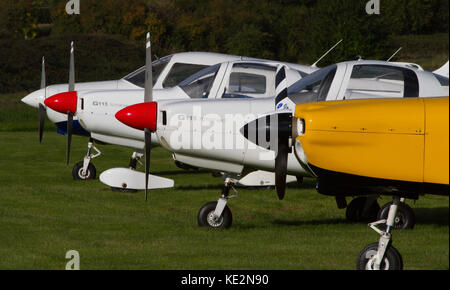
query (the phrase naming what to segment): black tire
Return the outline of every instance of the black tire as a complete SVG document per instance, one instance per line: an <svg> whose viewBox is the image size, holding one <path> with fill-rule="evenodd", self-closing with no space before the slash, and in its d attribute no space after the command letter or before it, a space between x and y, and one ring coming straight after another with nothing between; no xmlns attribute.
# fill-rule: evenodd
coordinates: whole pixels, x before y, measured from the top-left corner
<svg viewBox="0 0 450 290"><path fill-rule="evenodd" d="M89 163L87 170L86 177L86 178L82 175L83 161L80 161L74 165L72 172L73 179L76 180L91 180L96 178L96 169L93 163Z"/></svg>
<svg viewBox="0 0 450 290"><path fill-rule="evenodd" d="M380 270L403 270L403 260L401 255L396 248L391 245L387 248L384 259L380 266ZM367 245L361 252L358 257L357 264L357 270L369 270L373 269L373 264L370 259L377 253L378 247L378 242Z"/></svg>
<svg viewBox="0 0 450 290"><path fill-rule="evenodd" d="M225 206L222 215L216 223L212 218L213 214L217 205L217 202L209 202L202 207L199 212L197 217L198 221L198 225L201 227L222 228L227 228L231 227L232 223L232 214L228 206Z"/></svg>
<svg viewBox="0 0 450 290"><path fill-rule="evenodd" d="M413 229L415 225L416 221L415 220L415 214L413 210L410 206L403 202L398 205L397 215L395 219L394 228L395 229ZM377 216L378 220L387 219L390 207L392 204L392 202L388 202L390 203L385 204L379 211Z"/></svg>
<svg viewBox="0 0 450 290"><path fill-rule="evenodd" d="M346 212L346 219L352 222L374 222L377 218L377 214L379 213L380 207L377 201L374 201L368 210L365 213L364 210L365 204L367 200L367 197L359 197L354 199L348 204Z"/></svg>

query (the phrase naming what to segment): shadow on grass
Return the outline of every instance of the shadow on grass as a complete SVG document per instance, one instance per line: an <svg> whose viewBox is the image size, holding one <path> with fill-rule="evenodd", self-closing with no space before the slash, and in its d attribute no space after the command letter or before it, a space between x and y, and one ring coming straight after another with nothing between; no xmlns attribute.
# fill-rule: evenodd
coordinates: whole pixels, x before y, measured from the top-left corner
<svg viewBox="0 0 450 290"><path fill-rule="evenodd" d="M197 170L199 171L193 170L188 170L190 171L183 170L179 169L181 170L164 171L150 172L151 174L156 175L163 175L161 176L168 175L180 175L184 174L189 175L206 174L210 174L211 173L210 171L202 170Z"/></svg>
<svg viewBox="0 0 450 290"><path fill-rule="evenodd" d="M315 225L326 225L347 224L351 224L355 222L352 222L348 221L345 219L325 219L321 220L273 220L271 223L275 225L290 226L296 226Z"/></svg>
<svg viewBox="0 0 450 290"><path fill-rule="evenodd" d="M416 222L419 224L426 224L444 226L448 226L449 224L449 207L440 207L438 208L415 208L414 211L416 215Z"/></svg>
<svg viewBox="0 0 450 290"><path fill-rule="evenodd" d="M218 195L221 192L223 185L219 184L215 185L205 185L197 186L193 185L185 186L176 186L174 189L178 191L181 190L218 190Z"/></svg>

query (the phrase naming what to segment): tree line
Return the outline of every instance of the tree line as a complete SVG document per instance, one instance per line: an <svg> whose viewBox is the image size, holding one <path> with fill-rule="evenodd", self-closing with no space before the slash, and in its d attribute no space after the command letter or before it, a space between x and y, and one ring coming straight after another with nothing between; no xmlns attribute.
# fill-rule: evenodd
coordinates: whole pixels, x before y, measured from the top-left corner
<svg viewBox="0 0 450 290"><path fill-rule="evenodd" d="M132 1L114 0L80 0L81 11L80 15L67 15L65 8L67 0L1 0L0 5L0 38L19 39L33 39L48 35L55 35L80 33L87 34L106 34L119 35L130 40L143 40L147 31L151 32L153 44L156 52L162 55L178 51L212 51L296 62L300 60L312 62L316 59L329 47L340 39L344 39L343 43L328 59L328 63L350 58L356 55L381 59L389 56L392 52L384 50L391 36L409 34L429 34L448 31L449 0L410 0L380 1L381 11L380 15L368 15L365 10L366 0L280 0L276 1L264 0L212 0L208 1L188 0L136 0Z"/></svg>

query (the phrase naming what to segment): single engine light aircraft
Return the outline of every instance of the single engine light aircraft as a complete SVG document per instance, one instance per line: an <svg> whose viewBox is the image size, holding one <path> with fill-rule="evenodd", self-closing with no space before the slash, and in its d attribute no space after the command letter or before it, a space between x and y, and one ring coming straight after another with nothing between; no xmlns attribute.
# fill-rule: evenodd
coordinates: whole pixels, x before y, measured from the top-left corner
<svg viewBox="0 0 450 290"><path fill-rule="evenodd" d="M275 79L276 97L223 99L179 101L170 100L137 104L126 108L116 113L116 118L125 124L137 129L146 131L159 141L162 146L173 153L175 159L189 165L228 173L219 202L209 202L198 213L198 222L200 226L221 227L230 227L232 222L231 212L226 205L230 190L240 177L256 170L276 171L277 192L280 199L284 198L284 186L286 175L314 177L292 153L274 156L275 148L286 150L291 142L282 136L289 135L294 106L298 104L325 101L392 98L397 99L416 99L445 96L449 93L448 78L424 70L417 65L382 61L359 60L335 64L317 71L305 77L288 87L286 68L282 65L277 66ZM338 196L337 201L339 208L348 207L346 217L352 220L374 219L381 210L375 198L354 199L347 207L346 200ZM414 221L406 214L405 221L396 223L396 227L412 227ZM270 130L272 122L279 124L278 130ZM380 212L386 212L386 205Z"/></svg>
<svg viewBox="0 0 450 290"><path fill-rule="evenodd" d="M405 205L401 200L405 198L417 199L424 194L449 195L449 97L433 97L431 98L408 98L365 100L351 100L305 104L296 106L295 113L291 126L295 129L285 133L278 142L286 143L293 139L294 153L302 168L316 178L317 182L316 188L319 193L343 198L347 196L388 195L393 196L393 202L388 204L379 216L379 220L370 224L371 228L381 235L379 242L368 245L359 255L357 269L373 269L398 270L403 268L402 256L392 245L391 232L395 225L396 219L403 219ZM277 154L283 160L287 160L288 147L280 148ZM285 183L281 177L277 186L284 190ZM387 228L383 231L375 226L385 224ZM285 161L279 168L288 166ZM286 128L271 128L281 131ZM278 126L283 124L272 124Z"/></svg>

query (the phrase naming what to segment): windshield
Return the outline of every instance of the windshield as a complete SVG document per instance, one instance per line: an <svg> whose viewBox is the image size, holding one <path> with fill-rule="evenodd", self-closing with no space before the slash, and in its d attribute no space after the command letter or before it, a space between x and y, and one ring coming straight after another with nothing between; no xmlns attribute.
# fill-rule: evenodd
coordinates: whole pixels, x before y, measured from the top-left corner
<svg viewBox="0 0 450 290"><path fill-rule="evenodd" d="M153 62L152 63L152 82L154 86L159 77L161 73L168 63L172 57L171 55L164 57ZM144 88L145 84L145 66L144 66L124 77L124 79L135 85L139 87Z"/></svg>
<svg viewBox="0 0 450 290"><path fill-rule="evenodd" d="M337 69L337 65L332 65L325 68L319 70L301 79L292 85L288 89L288 93L289 97L295 104L299 104L318 101L325 100L334 77Z"/></svg>
<svg viewBox="0 0 450 290"><path fill-rule="evenodd" d="M210 67L204 69L182 81L178 86L191 98L207 98L211 87L215 78L216 74L220 68L220 64L217 64Z"/></svg>

